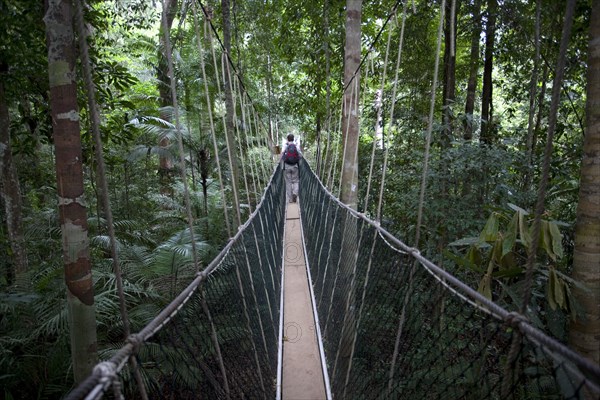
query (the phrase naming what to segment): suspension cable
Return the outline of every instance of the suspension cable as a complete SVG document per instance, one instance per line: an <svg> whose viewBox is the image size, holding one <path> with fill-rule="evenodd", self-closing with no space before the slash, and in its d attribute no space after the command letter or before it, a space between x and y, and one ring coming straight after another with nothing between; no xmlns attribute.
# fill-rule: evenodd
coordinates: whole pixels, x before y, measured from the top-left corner
<svg viewBox="0 0 600 400"><path fill-rule="evenodd" d="M180 163L180 173L184 188L184 199L190 234L192 253L192 257L196 273L198 273L200 267L198 257L195 239L194 226L194 220L192 210L186 171L185 152L184 152L182 135L180 127L180 119L177 96L177 91L171 50L170 36L165 13L162 13L162 21L165 43L165 50L168 67L168 74L170 82L172 103L173 103L175 122L175 126ZM162 0L163 9L166 9L166 0Z"/></svg>
<svg viewBox="0 0 600 400"><path fill-rule="evenodd" d="M435 63L433 77L431 96L429 117L426 135L425 152L424 158L418 207L418 212L415 235L414 245L418 248L418 244L420 239L420 235L423 213L424 201L424 197L427 184L428 166L431 140L434 116L436 93L438 77L440 54L442 33L444 21L445 8L446 0L443 0L440 8L440 21L438 27Z"/></svg>

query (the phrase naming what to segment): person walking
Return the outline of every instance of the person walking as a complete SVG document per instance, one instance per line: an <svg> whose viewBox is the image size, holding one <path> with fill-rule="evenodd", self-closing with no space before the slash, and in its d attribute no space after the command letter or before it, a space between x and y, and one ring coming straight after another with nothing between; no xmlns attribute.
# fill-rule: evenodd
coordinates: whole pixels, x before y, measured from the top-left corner
<svg viewBox="0 0 600 400"><path fill-rule="evenodd" d="M291 203L295 203L298 197L299 183L299 174L298 165L299 161L302 157L302 153L298 147L294 142L294 135L290 133L287 137L287 142L284 147L281 159L283 163L283 167L285 175L286 185L286 194L287 200Z"/></svg>

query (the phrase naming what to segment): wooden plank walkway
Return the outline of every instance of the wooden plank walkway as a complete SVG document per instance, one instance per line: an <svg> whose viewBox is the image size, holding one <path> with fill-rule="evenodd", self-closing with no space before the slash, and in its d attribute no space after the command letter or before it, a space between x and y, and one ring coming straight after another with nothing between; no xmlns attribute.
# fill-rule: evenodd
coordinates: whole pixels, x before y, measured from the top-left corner
<svg viewBox="0 0 600 400"><path fill-rule="evenodd" d="M327 399L321 359L317 336L312 300L305 258L299 209L298 203L288 203L287 207L284 246L284 303L282 387L281 395L283 400L309 399L311 400Z"/></svg>

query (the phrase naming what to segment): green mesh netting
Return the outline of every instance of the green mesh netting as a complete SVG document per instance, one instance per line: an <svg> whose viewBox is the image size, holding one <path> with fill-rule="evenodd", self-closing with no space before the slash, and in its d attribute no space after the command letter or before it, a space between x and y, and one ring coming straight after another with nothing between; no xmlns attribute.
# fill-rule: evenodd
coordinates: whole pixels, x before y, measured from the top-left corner
<svg viewBox="0 0 600 400"><path fill-rule="evenodd" d="M473 295L454 285L428 265L416 262L408 247L389 236L375 224L341 206L320 183L305 163L301 169L301 207L305 240L323 339L333 398L350 399L410 398L415 399L549 399L599 397L598 392L592 394L594 378L586 378L572 360L567 359L554 349L558 343L543 335L532 336L515 328L500 316L486 311ZM507 361L513 339L519 344L514 361L507 366Z"/></svg>
<svg viewBox="0 0 600 400"><path fill-rule="evenodd" d="M284 217L285 193L281 188L284 183L280 169L275 174L254 217L249 220L219 257L216 264L205 277L198 277L187 289L186 302L177 300L169 306L178 312L169 312L168 317L154 327L146 328L139 336L151 336L139 345L136 359L149 399L275 398L276 384L281 274L283 248L282 243ZM120 372L103 385L97 374L71 393L69 398L84 398L95 390L99 397L114 398L115 384L126 399L140 398L139 387L132 374L132 363L128 362ZM157 331L152 335L147 333Z"/></svg>

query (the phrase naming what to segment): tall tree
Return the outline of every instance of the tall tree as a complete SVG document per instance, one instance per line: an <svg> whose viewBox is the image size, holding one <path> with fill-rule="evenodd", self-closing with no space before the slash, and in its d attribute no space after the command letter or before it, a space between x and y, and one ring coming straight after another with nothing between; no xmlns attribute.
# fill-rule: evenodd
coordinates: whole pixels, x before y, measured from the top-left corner
<svg viewBox="0 0 600 400"><path fill-rule="evenodd" d="M343 95L342 123L343 163L340 200L352 208L357 209L358 180L359 99L360 79L359 69L361 58L361 16L362 0L346 0L346 30L344 56L344 81L346 89ZM344 382L344 392L348 382L353 348L353 334L355 330L354 299L355 286L353 269L355 270L356 260L354 256L344 257L340 265L340 288L348 288L346 296L346 309L340 342L340 350L334 364L334 375L340 378L339 382ZM355 255L357 250L357 223L353 216L347 215L344 221L344 235L342 239L343 252L350 255ZM334 388L337 393L343 388Z"/></svg>
<svg viewBox="0 0 600 400"><path fill-rule="evenodd" d="M481 125L481 140L483 144L491 144L493 141L493 109L492 98L493 86L492 77L496 27L497 11L498 5L496 0L487 0L487 18L485 36L485 53L482 96Z"/></svg>
<svg viewBox="0 0 600 400"><path fill-rule="evenodd" d="M587 291L577 287L573 287L573 294L583 309L583 315L571 324L569 340L573 348L594 361L600 364L600 203L600 50L600 0L593 0L590 22L590 35L588 57L587 88L587 131L585 135L583 147L583 159L581 165L581 176L575 233L575 244L573 260L573 278L587 286Z"/></svg>
<svg viewBox="0 0 600 400"><path fill-rule="evenodd" d="M480 56L479 52L480 48L481 22L481 0L475 0L473 6L471 30L471 41L469 61L469 75L467 89L465 108L465 117L463 138L466 140L471 140L473 136L473 117L476 91L478 80L479 62Z"/></svg>
<svg viewBox="0 0 600 400"><path fill-rule="evenodd" d="M232 68L229 63L231 59L231 29L230 6L229 0L221 0L223 24L223 44L225 48L225 52L223 55L223 64L224 86L226 113L225 120L226 129L227 149L230 162L232 182L232 189L234 197L235 207L239 207L237 186L239 181L238 161L236 157L235 125L235 112L233 98ZM237 225L242 224L238 217ZM239 212L235 214L239 216Z"/></svg>
<svg viewBox="0 0 600 400"><path fill-rule="evenodd" d="M171 77L169 76L166 50L165 35L170 35L171 29L177 10L178 0L163 0L162 18L167 22L160 24L159 43L158 66L157 70L161 111L160 118L166 121L171 121L171 114L167 108L173 105L171 90ZM164 195L170 192L169 185L171 179L173 167L173 163L170 157L163 155L159 156L159 170L161 191ZM170 143L169 138L164 137L159 140L159 146L166 149Z"/></svg>
<svg viewBox="0 0 600 400"><path fill-rule="evenodd" d="M351 207L356 209L357 203L358 167L359 109L359 100L360 78L358 69L361 59L361 14L362 0L347 0L346 19L346 33L344 57L344 81L346 89L343 96L342 133L342 140L344 152L340 200Z"/></svg>
<svg viewBox="0 0 600 400"><path fill-rule="evenodd" d="M444 67L443 90L443 125L442 146L448 147L452 139L452 125L453 121L451 108L455 102L456 94L456 38L456 11L460 5L460 0L446 1L444 33L444 41L445 45L444 52Z"/></svg>
<svg viewBox="0 0 600 400"><path fill-rule="evenodd" d="M19 180L13 160L9 122L9 110L5 93L3 79L0 79L0 187L5 210L7 230L12 254L13 266L12 270L8 271L9 276L7 280L12 284L13 282L22 289L28 286L28 276L27 278L28 264L22 228L22 204Z"/></svg>
<svg viewBox="0 0 600 400"><path fill-rule="evenodd" d="M94 295L88 235L87 212L84 197L84 190L81 143L76 81L74 36L72 26L72 9L70 0L48 0L48 6L45 18L48 53L48 68L53 136L55 148L59 219L61 226L63 242L63 256L70 330L72 361L75 381L80 382L90 373L97 360L96 320L95 316Z"/></svg>

